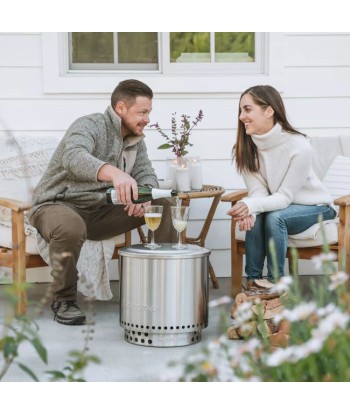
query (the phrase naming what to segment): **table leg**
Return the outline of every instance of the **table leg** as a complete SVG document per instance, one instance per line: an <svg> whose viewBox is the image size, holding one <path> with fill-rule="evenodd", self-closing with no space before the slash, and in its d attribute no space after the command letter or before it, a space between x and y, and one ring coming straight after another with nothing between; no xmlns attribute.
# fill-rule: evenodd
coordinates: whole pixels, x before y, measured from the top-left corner
<svg viewBox="0 0 350 415"><path fill-rule="evenodd" d="M209 273L213 286L213 288L218 289L219 287L218 281L214 270L211 264L210 259L209 261Z"/></svg>
<svg viewBox="0 0 350 415"><path fill-rule="evenodd" d="M205 248L205 240L207 236L212 220L218 204L220 200L221 194L214 197L209 211L199 235L196 237L186 237L186 229L183 233L182 237L185 242L198 245ZM209 260L209 274L212 281L213 286L215 289L219 288L218 281L213 267ZM182 206L190 206L190 199L182 199Z"/></svg>

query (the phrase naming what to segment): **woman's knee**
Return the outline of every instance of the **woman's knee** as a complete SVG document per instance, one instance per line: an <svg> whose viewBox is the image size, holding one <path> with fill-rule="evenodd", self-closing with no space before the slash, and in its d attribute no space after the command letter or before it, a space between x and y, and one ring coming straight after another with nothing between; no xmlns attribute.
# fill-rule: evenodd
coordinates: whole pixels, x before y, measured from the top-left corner
<svg viewBox="0 0 350 415"><path fill-rule="evenodd" d="M274 211L272 212L268 212L265 217L265 231L270 235L275 233L273 232L278 229L282 229L287 226L284 218L280 211Z"/></svg>

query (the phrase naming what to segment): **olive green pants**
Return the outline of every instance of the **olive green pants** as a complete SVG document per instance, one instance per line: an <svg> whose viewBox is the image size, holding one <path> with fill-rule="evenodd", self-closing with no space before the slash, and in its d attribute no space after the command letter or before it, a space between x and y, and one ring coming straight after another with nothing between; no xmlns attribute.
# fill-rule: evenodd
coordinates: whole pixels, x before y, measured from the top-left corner
<svg viewBox="0 0 350 415"><path fill-rule="evenodd" d="M134 229L144 224L144 218L129 216L124 210L124 205L107 205L93 211L78 209L61 204L43 205L30 217L30 223L34 226L49 245L49 252L51 263L59 258L59 272L51 272L54 278L53 297L55 301L76 300L78 272L76 267L82 246L86 239L99 241L113 237ZM155 242L176 242L177 234L171 222L170 206L175 205L175 201L169 197L165 199L157 199L154 204L163 205L163 214L160 227L155 232ZM69 255L61 255L67 253Z"/></svg>

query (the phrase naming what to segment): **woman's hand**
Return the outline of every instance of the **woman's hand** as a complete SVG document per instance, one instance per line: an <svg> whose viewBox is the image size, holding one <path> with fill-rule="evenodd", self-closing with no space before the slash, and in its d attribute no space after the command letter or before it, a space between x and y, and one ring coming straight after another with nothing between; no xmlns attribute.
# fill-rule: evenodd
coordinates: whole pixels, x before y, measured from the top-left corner
<svg viewBox="0 0 350 415"><path fill-rule="evenodd" d="M249 214L249 210L247 206L244 202L241 201L236 203L233 207L231 207L227 213L229 215L237 222L238 222L239 230L242 231L248 231L254 226L255 222L255 218L254 216Z"/></svg>
<svg viewBox="0 0 350 415"><path fill-rule="evenodd" d="M240 201L228 210L227 214L231 216L235 221L240 221L243 219L247 218L249 215L249 210L247 206L244 202Z"/></svg>
<svg viewBox="0 0 350 415"><path fill-rule="evenodd" d="M249 231L254 226L255 222L255 218L253 215L249 215L249 216L243 219L238 221L239 230L242 231Z"/></svg>

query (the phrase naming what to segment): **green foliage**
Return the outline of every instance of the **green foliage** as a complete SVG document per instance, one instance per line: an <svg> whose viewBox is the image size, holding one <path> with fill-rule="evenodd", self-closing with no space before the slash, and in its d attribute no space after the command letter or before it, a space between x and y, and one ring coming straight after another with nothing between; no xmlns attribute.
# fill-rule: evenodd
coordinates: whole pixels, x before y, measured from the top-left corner
<svg viewBox="0 0 350 415"><path fill-rule="evenodd" d="M100 363L100 359L96 356L87 354L85 349L84 351L72 351L68 354L72 358L68 360L68 366L64 367L63 371L54 370L46 372L51 375L50 380L53 381L79 382L85 382L85 380L82 376L82 373L90 363Z"/></svg>
<svg viewBox="0 0 350 415"><path fill-rule="evenodd" d="M0 339L0 352L2 357L0 359L0 381L6 380L6 375L8 371L13 364L17 365L31 380L38 382L41 381L34 370L26 365L21 356L20 349L22 345L27 344L31 345L42 362L47 365L49 362L47 350L40 337L40 331L39 326L35 319L29 315L15 317L12 313L17 301L17 297L14 289L12 286L4 290L11 307L11 313L6 314ZM97 356L89 354L89 342L92 340L94 331L94 322L89 318L84 329L84 345L81 351L73 351L69 352L69 358L66 365L63 370L53 370L45 372L50 375L49 381L56 381L79 382L85 381L83 374L84 370L92 363L100 364L100 360ZM35 311L35 315L41 313L42 307L46 304L48 293L46 293ZM26 283L22 289L26 291ZM89 309L93 306L89 301ZM60 272L58 268L53 271ZM59 265L59 261L57 261L57 268Z"/></svg>
<svg viewBox="0 0 350 415"><path fill-rule="evenodd" d="M42 343L38 333L39 329L37 324L30 316L21 316L14 318L7 316L3 328L3 334L0 339L0 350L2 353L2 357L0 369L0 380L2 380L12 364L16 362L19 368L22 370L34 380L38 382L38 379L34 372L24 364L20 362L19 349L23 343L28 343L33 347L41 361L47 364L48 361L47 356L47 351Z"/></svg>

